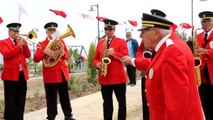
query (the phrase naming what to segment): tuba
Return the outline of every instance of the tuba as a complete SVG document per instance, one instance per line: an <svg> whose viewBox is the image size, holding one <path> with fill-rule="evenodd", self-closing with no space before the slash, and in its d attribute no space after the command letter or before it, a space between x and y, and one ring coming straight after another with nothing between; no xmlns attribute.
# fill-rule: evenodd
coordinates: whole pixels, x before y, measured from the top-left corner
<svg viewBox="0 0 213 120"><path fill-rule="evenodd" d="M53 50L55 52L54 56L46 56L44 60L43 58L43 63L45 67L51 67L56 65L61 58L62 57L61 53L63 52L64 48L63 44L60 41L60 40L70 36L73 36L75 39L75 34L70 26L68 24L68 27L66 31L62 34L59 37L55 38L49 42L45 49L45 50L48 49Z"/></svg>
<svg viewBox="0 0 213 120"><path fill-rule="evenodd" d="M197 36L197 30L200 30L200 28L194 30L193 43L193 49L195 64L195 68L196 78L198 86L202 85L201 84L201 79L200 66L202 62L200 58L200 55L196 54L195 51L196 50L200 47L199 46Z"/></svg>
<svg viewBox="0 0 213 120"><path fill-rule="evenodd" d="M107 42L108 38L106 35L105 40L103 51L102 64L101 75L104 77L106 77L107 73L108 64L112 63L111 62L111 60L108 55L106 55L105 51L107 48Z"/></svg>

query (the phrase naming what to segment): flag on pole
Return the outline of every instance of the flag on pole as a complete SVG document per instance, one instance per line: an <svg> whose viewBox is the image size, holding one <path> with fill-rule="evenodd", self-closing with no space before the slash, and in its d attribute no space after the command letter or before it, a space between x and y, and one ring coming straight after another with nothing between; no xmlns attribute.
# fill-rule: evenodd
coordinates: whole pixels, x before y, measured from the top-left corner
<svg viewBox="0 0 213 120"><path fill-rule="evenodd" d="M80 15L85 19L95 19L95 18L88 14L83 13L79 13L79 15Z"/></svg>
<svg viewBox="0 0 213 120"><path fill-rule="evenodd" d="M138 25L137 21L128 20L128 21L132 26L136 27Z"/></svg>
<svg viewBox="0 0 213 120"><path fill-rule="evenodd" d="M0 23L4 22L3 21L3 20L0 16Z"/></svg>
<svg viewBox="0 0 213 120"><path fill-rule="evenodd" d="M96 16L96 19L100 21L102 21L107 19L109 18L104 17Z"/></svg>
<svg viewBox="0 0 213 120"><path fill-rule="evenodd" d="M193 30L193 26L189 25L191 24L185 23L180 23L180 26L183 28L188 29L192 28Z"/></svg>
<svg viewBox="0 0 213 120"><path fill-rule="evenodd" d="M62 16L60 17L66 18L67 16L65 12L60 10L56 10L50 9L49 10L57 15Z"/></svg>
<svg viewBox="0 0 213 120"><path fill-rule="evenodd" d="M22 5L19 4L18 13L18 20L20 23L21 17L24 13L25 14L27 15L27 13L25 9L24 9Z"/></svg>

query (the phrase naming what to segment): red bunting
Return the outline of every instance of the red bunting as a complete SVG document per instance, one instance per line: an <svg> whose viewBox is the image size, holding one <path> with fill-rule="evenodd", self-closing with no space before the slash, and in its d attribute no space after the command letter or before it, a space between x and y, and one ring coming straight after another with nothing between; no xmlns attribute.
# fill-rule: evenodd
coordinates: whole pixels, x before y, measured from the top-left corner
<svg viewBox="0 0 213 120"><path fill-rule="evenodd" d="M3 21L3 20L0 16L0 23L4 22Z"/></svg>
<svg viewBox="0 0 213 120"><path fill-rule="evenodd" d="M182 23L180 25L182 28L189 29L194 27L192 26L187 23Z"/></svg>
<svg viewBox="0 0 213 120"><path fill-rule="evenodd" d="M107 19L109 18L104 17L96 16L96 19L100 21L102 21Z"/></svg>
<svg viewBox="0 0 213 120"><path fill-rule="evenodd" d="M132 26L136 27L138 25L137 21L133 21L129 20L128 21Z"/></svg>
<svg viewBox="0 0 213 120"><path fill-rule="evenodd" d="M171 26L171 30L174 31L177 29L177 25L176 24L172 24Z"/></svg>
<svg viewBox="0 0 213 120"><path fill-rule="evenodd" d="M51 11L57 15L58 15L65 18L67 17L66 13L64 11L58 10L48 9Z"/></svg>

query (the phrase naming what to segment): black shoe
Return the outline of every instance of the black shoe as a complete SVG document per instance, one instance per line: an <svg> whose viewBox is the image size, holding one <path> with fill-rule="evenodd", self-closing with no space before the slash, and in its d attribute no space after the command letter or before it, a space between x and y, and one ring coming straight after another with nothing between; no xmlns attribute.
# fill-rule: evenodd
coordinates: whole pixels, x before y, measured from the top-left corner
<svg viewBox="0 0 213 120"><path fill-rule="evenodd" d="M136 85L137 84L132 83L131 86L132 87Z"/></svg>
<svg viewBox="0 0 213 120"><path fill-rule="evenodd" d="M77 120L71 116L68 116L67 118L66 116L64 120Z"/></svg>
<svg viewBox="0 0 213 120"><path fill-rule="evenodd" d="M126 85L131 85L133 83L130 82Z"/></svg>
<svg viewBox="0 0 213 120"><path fill-rule="evenodd" d="M55 117L46 117L47 120L55 120Z"/></svg>

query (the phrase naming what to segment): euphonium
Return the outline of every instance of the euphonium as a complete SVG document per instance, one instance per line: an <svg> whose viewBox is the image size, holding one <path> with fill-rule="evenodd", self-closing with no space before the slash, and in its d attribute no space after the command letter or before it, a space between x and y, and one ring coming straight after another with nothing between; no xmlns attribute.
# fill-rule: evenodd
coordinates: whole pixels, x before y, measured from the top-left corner
<svg viewBox="0 0 213 120"><path fill-rule="evenodd" d="M196 54L195 51L196 50L199 48L199 45L197 37L197 30L201 30L200 29L199 27L198 29L194 30L193 43L193 48L194 56L195 64L195 68L196 78L198 86L202 85L201 84L201 79L200 66L202 62L200 58L200 55Z"/></svg>
<svg viewBox="0 0 213 120"><path fill-rule="evenodd" d="M102 66L101 73L104 78L107 74L107 72L108 64L112 63L111 62L111 60L110 60L108 55L106 55L105 51L107 48L107 43L108 37L106 37L105 40L103 51L102 64Z"/></svg>
<svg viewBox="0 0 213 120"><path fill-rule="evenodd" d="M61 35L57 38L55 38L49 42L45 49L49 49L54 51L55 52L54 56L48 56L44 58L46 59L43 59L43 63L45 67L51 67L56 65L61 58L62 57L61 54L63 52L64 48L63 44L60 41L60 40L70 36L73 36L75 39L75 34L70 26L68 24L68 27L66 31Z"/></svg>

